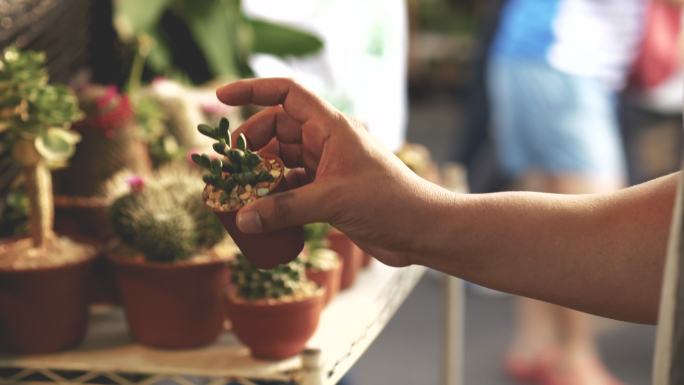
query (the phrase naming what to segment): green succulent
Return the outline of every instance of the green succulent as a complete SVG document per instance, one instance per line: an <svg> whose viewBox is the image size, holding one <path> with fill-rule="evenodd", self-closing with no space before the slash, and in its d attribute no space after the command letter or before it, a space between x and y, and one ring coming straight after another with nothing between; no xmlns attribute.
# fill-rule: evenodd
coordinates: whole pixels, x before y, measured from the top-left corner
<svg viewBox="0 0 684 385"><path fill-rule="evenodd" d="M33 141L37 152L52 166L63 166L67 160L74 152L79 135L69 129L69 124L81 118L82 114L79 109L77 99L70 89L63 85L48 85L48 74L45 68L45 55L39 52L21 51L15 46L6 47L0 58L0 132L6 131L10 134L7 139L12 143L20 139ZM15 156L20 158L22 154L15 152Z"/></svg>
<svg viewBox="0 0 684 385"><path fill-rule="evenodd" d="M231 280L236 289L239 296L247 300L274 299L278 299L286 296L304 293L316 286L306 279L305 270L304 266L300 261L296 260L286 264L279 265L273 269L265 270L259 269L255 267L240 253L232 263L231 268Z"/></svg>
<svg viewBox="0 0 684 385"><path fill-rule="evenodd" d="M325 271L333 269L339 265L339 256L335 251L325 248L317 248L315 249L309 249L307 253L302 253L299 257L300 262L303 263L306 269Z"/></svg>
<svg viewBox="0 0 684 385"><path fill-rule="evenodd" d="M327 236L330 231L331 227L328 223L312 223L304 226L305 241L309 250L313 250L322 248L326 248L328 245Z"/></svg>
<svg viewBox="0 0 684 385"><path fill-rule="evenodd" d="M224 117L220 121L218 128L203 124L198 125L198 132L217 141L212 147L221 158L211 158L206 154L193 154L192 159L195 163L210 172L202 177L204 182L229 194L237 186L255 185L261 182L269 182L274 180L273 176L267 171L256 172L256 167L263 163L263 158L256 153L249 150L246 137L241 133L236 142L237 148L231 148L231 136L228 119Z"/></svg>

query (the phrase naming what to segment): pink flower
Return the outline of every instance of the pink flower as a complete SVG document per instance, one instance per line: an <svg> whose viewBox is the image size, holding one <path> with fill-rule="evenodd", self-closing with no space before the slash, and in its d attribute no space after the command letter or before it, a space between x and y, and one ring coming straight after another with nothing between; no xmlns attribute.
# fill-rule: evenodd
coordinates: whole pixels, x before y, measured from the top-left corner
<svg viewBox="0 0 684 385"><path fill-rule="evenodd" d="M127 178L126 182L131 190L132 191L138 193L142 192L143 191L145 186L145 182L143 178L142 177L137 175L134 175Z"/></svg>

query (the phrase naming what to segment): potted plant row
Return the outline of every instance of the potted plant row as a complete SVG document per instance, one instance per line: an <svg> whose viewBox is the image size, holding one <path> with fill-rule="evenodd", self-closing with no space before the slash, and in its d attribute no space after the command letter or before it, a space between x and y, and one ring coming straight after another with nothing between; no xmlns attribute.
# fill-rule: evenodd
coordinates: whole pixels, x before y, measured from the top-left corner
<svg viewBox="0 0 684 385"><path fill-rule="evenodd" d="M237 211L247 204L272 193L286 191L285 166L281 159L272 154L249 151L247 140L243 133L233 141L229 129L229 120L222 118L217 128L202 124L198 126L198 131L204 135L217 141L212 146L217 156L211 157L206 154L192 154L192 161L209 172L202 177L206 185L203 194L204 202L218 217L244 255L258 268L270 268L294 260L302 251L304 244L304 232L301 226L293 227L262 234L247 234L240 231L236 223Z"/></svg>
<svg viewBox="0 0 684 385"><path fill-rule="evenodd" d="M327 236L330 226L324 223L313 223L305 226L306 244L304 251L299 257L300 261L304 264L307 278L315 282L320 286L325 289L324 304L327 305L336 295L340 288L342 273L342 264L336 252L328 248Z"/></svg>
<svg viewBox="0 0 684 385"><path fill-rule="evenodd" d="M122 244L107 253L115 268L115 274L131 334L136 341L154 347L175 349L196 347L211 343L223 332L224 316L223 294L228 280L227 260L232 256L232 252L222 253L216 248L225 237L225 232L215 216L204 206L201 197L203 187L198 176L177 167L163 168L145 180L134 177L128 180L129 189L111 204L110 213L113 228Z"/></svg>
<svg viewBox="0 0 684 385"><path fill-rule="evenodd" d="M85 335L88 313L88 283L91 265L96 253L95 247L55 234L53 230L54 216L51 169L63 167L73 153L80 136L70 129L70 123L79 119L81 115L75 96L63 85L49 85L44 55L36 52L23 52L11 46L4 49L0 58L0 131L3 135L3 141L0 145L0 153L21 170L22 185L30 200L30 238L5 239L0 244L0 350L12 353L47 353L77 345Z"/></svg>
<svg viewBox="0 0 684 385"><path fill-rule="evenodd" d="M230 264L231 280L226 297L227 308L233 332L242 343L249 347L253 357L268 360L278 360L291 357L299 353L316 330L324 300L324 289L306 278L304 265L298 260L267 270L257 268L241 254Z"/></svg>

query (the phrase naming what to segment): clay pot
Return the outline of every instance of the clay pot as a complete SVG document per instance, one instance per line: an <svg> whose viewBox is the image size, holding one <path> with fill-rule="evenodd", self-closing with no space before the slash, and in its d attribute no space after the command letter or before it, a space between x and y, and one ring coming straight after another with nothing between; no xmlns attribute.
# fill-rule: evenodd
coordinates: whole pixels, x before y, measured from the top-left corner
<svg viewBox="0 0 684 385"><path fill-rule="evenodd" d="M55 196L55 229L58 233L67 235L71 237L86 237L104 242L112 238L114 235L109 216L109 205L106 198L100 197Z"/></svg>
<svg viewBox="0 0 684 385"><path fill-rule="evenodd" d="M301 352L306 343L316 330L323 305L323 290L316 295L299 301L289 302L281 302L273 304L243 302L234 300L233 294L228 294L226 302L231 316L232 330L240 341L250 348L252 357L267 360L280 360L294 356Z"/></svg>
<svg viewBox="0 0 684 385"><path fill-rule="evenodd" d="M269 269L281 264L287 263L295 259L300 253L304 246L304 231L302 226L292 227L261 234L244 234L238 228L236 222L237 210L229 211L218 211L210 207L218 217L243 254L258 268ZM280 163L283 171L273 186L270 193L284 192L288 190L284 177L284 165L281 159L269 154L259 154L266 160L274 159Z"/></svg>
<svg viewBox="0 0 684 385"><path fill-rule="evenodd" d="M339 292L342 274L342 264L340 261L335 268L328 270L316 270L310 269L306 270L306 278L314 282L325 290L324 299L324 306L330 303L330 302L337 294Z"/></svg>
<svg viewBox="0 0 684 385"><path fill-rule="evenodd" d="M87 330L89 301L89 279L92 273L93 257L76 262L53 267L33 268L18 270L0 269L0 351L16 354L46 354L74 347L81 343Z"/></svg>
<svg viewBox="0 0 684 385"><path fill-rule="evenodd" d="M117 282L123 303L130 332L135 340L143 344L158 348L179 349L203 346L213 342L223 333L224 313L224 304L223 295L228 279L228 269L224 261L212 261L204 263L160 263L148 262L116 256L109 256L109 260L114 264Z"/></svg>
<svg viewBox="0 0 684 385"><path fill-rule="evenodd" d="M343 233L333 228L329 233L327 238L329 243L329 248L337 252L342 263L341 283L340 288L343 290L352 286L355 281L359 271L360 270L363 257L363 251L355 244Z"/></svg>

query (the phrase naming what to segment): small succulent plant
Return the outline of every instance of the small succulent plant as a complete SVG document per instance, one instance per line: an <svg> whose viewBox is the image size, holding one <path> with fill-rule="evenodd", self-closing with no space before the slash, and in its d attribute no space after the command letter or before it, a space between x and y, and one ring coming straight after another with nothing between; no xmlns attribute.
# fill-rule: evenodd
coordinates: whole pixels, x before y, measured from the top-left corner
<svg viewBox="0 0 684 385"><path fill-rule="evenodd" d="M172 262L187 259L204 249L210 249L224 238L225 232L222 226L213 213L206 208L200 198L202 187L192 175L186 175L172 167L158 171L147 183L140 178L129 178L130 191L118 197L110 206L110 216L114 230L122 241L142 253L147 261Z"/></svg>
<svg viewBox="0 0 684 385"><path fill-rule="evenodd" d="M300 255L299 259L304 265L307 270L326 271L331 270L336 268L340 262L338 254L333 250L326 248L316 248Z"/></svg>
<svg viewBox="0 0 684 385"><path fill-rule="evenodd" d="M327 248L328 244L327 237L331 227L328 223L312 223L304 226L305 238L306 245L309 250L313 250L321 248Z"/></svg>
<svg viewBox="0 0 684 385"><path fill-rule="evenodd" d="M280 265L270 270L263 270L255 267L240 253L232 263L231 268L231 280L239 296L245 300L252 301L266 299L279 299L290 296L304 296L312 294L316 291L316 285L312 282L307 280L303 264L296 260L287 264Z"/></svg>
<svg viewBox="0 0 684 385"><path fill-rule="evenodd" d="M220 120L218 127L214 127L204 124L198 125L198 132L217 141L212 147L220 157L212 159L208 154L192 154L192 160L199 166L209 171L209 174L203 176L204 182L229 194L237 186L255 186L262 182L270 182L274 180L274 176L266 169L259 170L259 166L263 164L263 158L256 153L249 150L246 138L242 133L237 139L235 149L231 145L231 134L229 130L229 121L225 117ZM258 189L256 192L259 197L268 194L268 189Z"/></svg>

